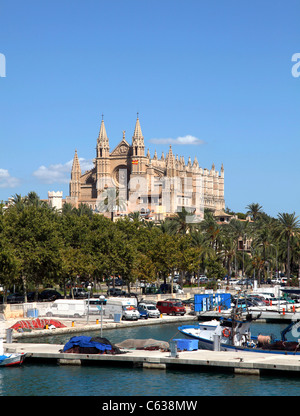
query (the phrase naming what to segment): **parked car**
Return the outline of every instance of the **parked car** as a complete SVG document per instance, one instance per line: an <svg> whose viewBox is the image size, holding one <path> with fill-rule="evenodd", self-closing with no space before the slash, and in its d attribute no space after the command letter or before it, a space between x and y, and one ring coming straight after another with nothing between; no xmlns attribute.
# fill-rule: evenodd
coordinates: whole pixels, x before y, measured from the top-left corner
<svg viewBox="0 0 300 416"><path fill-rule="evenodd" d="M237 279L230 279L229 281L229 285L234 285L238 284L239 280Z"/></svg>
<svg viewBox="0 0 300 416"><path fill-rule="evenodd" d="M174 283L178 283L180 281L180 277L179 274L175 274L173 280Z"/></svg>
<svg viewBox="0 0 300 416"><path fill-rule="evenodd" d="M263 301L264 306L268 306L270 305L270 301L269 299L265 299L264 297L259 295L260 294L255 295L247 295L250 296L250 301L252 297L257 299L261 301L262 303Z"/></svg>
<svg viewBox="0 0 300 416"><path fill-rule="evenodd" d="M160 294L162 293L160 289L157 289L156 287L150 286L152 287L144 287L144 289L143 293L146 294Z"/></svg>
<svg viewBox="0 0 300 416"><path fill-rule="evenodd" d="M62 299L63 297L60 293L55 290L49 289L47 289L43 291L39 294L39 300L42 301L54 301L58 299Z"/></svg>
<svg viewBox="0 0 300 416"><path fill-rule="evenodd" d="M171 284L169 283L165 284L162 284L160 285L160 289L162 293L171 293ZM183 289L176 283L174 283L173 286L173 293L182 294L184 293Z"/></svg>
<svg viewBox="0 0 300 416"><path fill-rule="evenodd" d="M266 305L265 301L258 297L252 296L250 296L249 299L252 304L252 306L266 306Z"/></svg>
<svg viewBox="0 0 300 416"><path fill-rule="evenodd" d="M159 310L161 314L163 313L175 315L179 314L183 316L186 312L186 310L184 306L183 306L181 302L173 301L158 301L156 305L157 309Z"/></svg>
<svg viewBox="0 0 300 416"><path fill-rule="evenodd" d="M251 286L253 285L253 281L250 279L242 279L238 281L237 284L240 285L247 286L245 285Z"/></svg>
<svg viewBox="0 0 300 416"><path fill-rule="evenodd" d="M274 294L264 293L259 293L259 297L267 302L267 305L270 305L271 303L271 301L275 300L275 298Z"/></svg>
<svg viewBox="0 0 300 416"><path fill-rule="evenodd" d="M138 305L137 309L138 309L139 314L140 312L140 318L144 319L148 319L149 317L148 311L146 309L142 308Z"/></svg>
<svg viewBox="0 0 300 416"><path fill-rule="evenodd" d="M37 293L33 291L31 291L27 293L27 302L32 302L36 300L36 299L39 300L39 294L35 294Z"/></svg>
<svg viewBox="0 0 300 416"><path fill-rule="evenodd" d="M273 284L284 285L287 283L287 277L285 277L285 276L281 274L280 277L276 277L272 279L271 280L271 281Z"/></svg>
<svg viewBox="0 0 300 416"><path fill-rule="evenodd" d="M141 311L146 311L148 315L149 318L159 318L160 316L160 312L156 307L155 305L148 303L140 303L138 306L138 310L141 314Z"/></svg>
<svg viewBox="0 0 300 416"><path fill-rule="evenodd" d="M194 306L194 297L191 297L191 298L184 300L182 300L183 305L185 306L189 306L193 304Z"/></svg>
<svg viewBox="0 0 300 416"><path fill-rule="evenodd" d="M237 298L236 296L232 296L231 301L231 307L246 308L248 306L253 306L250 300L249 299L241 298Z"/></svg>
<svg viewBox="0 0 300 416"><path fill-rule="evenodd" d="M182 303L182 299L178 298L175 298L174 297L170 298L164 299L164 301L169 301L173 302Z"/></svg>
<svg viewBox="0 0 300 416"><path fill-rule="evenodd" d="M24 301L24 295L20 293L13 293L7 296L7 303L23 303Z"/></svg>
<svg viewBox="0 0 300 416"><path fill-rule="evenodd" d="M24 294L18 293L14 293L7 296L7 303L21 303L25 302L25 298ZM36 294L32 291L27 293L27 302L31 302L35 301ZM39 299L40 298L36 299L39 300Z"/></svg>
<svg viewBox="0 0 300 416"><path fill-rule="evenodd" d="M74 297L76 299L83 299L88 297L88 291L84 290L86 289L76 287L70 290L70 294L69 294L71 298ZM72 290L73 292L73 297L72 294Z"/></svg>
<svg viewBox="0 0 300 416"><path fill-rule="evenodd" d="M125 286L125 282L121 279L117 278L115 278L115 286ZM109 279L111 280L108 280L106 284L108 285L106 286L113 286L113 279Z"/></svg>
<svg viewBox="0 0 300 416"><path fill-rule="evenodd" d="M110 296L126 296L126 292L124 290L117 288L111 288L107 290L107 295Z"/></svg>

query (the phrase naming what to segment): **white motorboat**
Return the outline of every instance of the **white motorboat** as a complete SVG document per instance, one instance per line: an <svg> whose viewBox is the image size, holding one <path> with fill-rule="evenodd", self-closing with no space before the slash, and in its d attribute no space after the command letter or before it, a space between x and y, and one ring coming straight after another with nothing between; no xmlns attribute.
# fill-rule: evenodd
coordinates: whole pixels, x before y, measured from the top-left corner
<svg viewBox="0 0 300 416"><path fill-rule="evenodd" d="M300 355L300 342L287 341L285 335L294 328L296 332L300 329L300 322L294 322L287 327L281 334L281 340L274 339L269 335L260 335L256 337L251 336L250 326L253 320L253 316L249 314L245 316L241 315L233 314L230 318L200 322L195 325L184 325L177 328L181 333L190 338L198 339L198 344L200 349L228 351L235 351L240 350L252 352L260 352L282 354L292 354Z"/></svg>

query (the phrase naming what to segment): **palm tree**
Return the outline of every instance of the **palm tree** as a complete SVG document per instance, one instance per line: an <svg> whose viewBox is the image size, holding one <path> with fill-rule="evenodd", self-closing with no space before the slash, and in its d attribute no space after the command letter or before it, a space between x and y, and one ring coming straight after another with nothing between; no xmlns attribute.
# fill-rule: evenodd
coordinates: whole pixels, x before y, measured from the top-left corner
<svg viewBox="0 0 300 416"><path fill-rule="evenodd" d="M236 219L232 219L228 226L228 233L233 241L233 246L235 253L234 252L235 264L235 275L237 275L237 263L238 247L238 243L241 237L245 236L245 229L248 223L242 222Z"/></svg>
<svg viewBox="0 0 300 416"><path fill-rule="evenodd" d="M221 230L220 226L218 224L213 216L212 212L207 211L204 215L204 219L200 224L201 229L205 232L207 238L210 242L212 248L217 249L217 242L219 234Z"/></svg>
<svg viewBox="0 0 300 416"><path fill-rule="evenodd" d="M300 234L300 221L298 220L298 216L295 216L295 212L291 214L285 213L278 213L278 223L277 227L278 235L279 239L285 240L287 245L287 285L290 281L290 266L291 252L290 254L291 246L291 240L293 236L298 237Z"/></svg>
<svg viewBox="0 0 300 416"><path fill-rule="evenodd" d="M229 226L231 225L225 225L225 223L222 227L221 232L221 253L223 257L224 261L224 264L227 270L227 282L228 282L232 272L232 267L233 259L236 254L237 244L237 239L233 231L233 228Z"/></svg>
<svg viewBox="0 0 300 416"><path fill-rule="evenodd" d="M124 210L126 209L126 203L124 199L119 195L119 189L117 188L111 187L106 189L105 188L105 193L101 194L100 199L100 200L97 204L97 211L102 213L109 212L111 213L111 220L113 221L114 217L114 213L118 208Z"/></svg>
<svg viewBox="0 0 300 416"><path fill-rule="evenodd" d="M19 212L23 210L25 206L26 198L27 197L22 197L21 194L16 194L11 198L10 203L11 203L10 207L13 207Z"/></svg>
<svg viewBox="0 0 300 416"><path fill-rule="evenodd" d="M262 256L264 264L264 269L268 265L273 258L274 253L276 250L276 257L277 255L277 249L275 245L274 234L274 219L270 218L261 219L257 222L258 226L255 229L254 240L253 238L252 246L262 250ZM275 250L271 248L275 246Z"/></svg>
<svg viewBox="0 0 300 416"><path fill-rule="evenodd" d="M62 212L61 210L63 216L64 215L68 215L73 213L74 206L73 205L69 203L65 203L64 205L63 203Z"/></svg>
<svg viewBox="0 0 300 416"><path fill-rule="evenodd" d="M28 193L28 194L25 198L26 205L34 206L39 207L44 206L48 206L46 202L45 201L41 201L39 196L38 195L35 191L32 191Z"/></svg>
<svg viewBox="0 0 300 416"><path fill-rule="evenodd" d="M247 206L246 207L248 216L250 214L253 220L253 221L257 220L262 212L262 206L257 203L252 203Z"/></svg>
<svg viewBox="0 0 300 416"><path fill-rule="evenodd" d="M297 261L298 267L298 286L300 286L300 241L299 237L296 237L294 243L293 258L296 263Z"/></svg>
<svg viewBox="0 0 300 416"><path fill-rule="evenodd" d="M201 268L204 273L205 271L206 265L209 259L213 258L213 257L215 253L213 249L209 243L205 235L202 231L198 230L194 230L191 234L191 245L192 247L196 247L199 251L199 266L198 275L200 275L200 270ZM198 279L198 283L199 285L199 281Z"/></svg>
<svg viewBox="0 0 300 416"><path fill-rule="evenodd" d="M159 226L160 229L163 234L168 234L173 235L175 234L174 229L174 223L168 218L165 219L160 221Z"/></svg>
<svg viewBox="0 0 300 416"><path fill-rule="evenodd" d="M186 210L183 206L182 210L177 212L175 216L170 220L173 222L171 222L174 234L178 234L185 235L192 229L193 225L192 220L193 222L194 216L194 215Z"/></svg>

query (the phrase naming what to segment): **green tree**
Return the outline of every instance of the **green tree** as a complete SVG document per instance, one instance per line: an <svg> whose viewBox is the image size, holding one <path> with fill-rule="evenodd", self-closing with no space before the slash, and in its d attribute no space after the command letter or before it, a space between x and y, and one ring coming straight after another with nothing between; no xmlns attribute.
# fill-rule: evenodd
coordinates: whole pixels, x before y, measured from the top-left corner
<svg viewBox="0 0 300 416"><path fill-rule="evenodd" d="M298 237L300 234L300 223L297 216L296 217L295 213L290 214L286 213L278 213L278 223L277 227L278 235L279 239L283 239L286 243L287 253L286 261L287 271L287 283L289 286L291 273L291 266L290 262L291 260L291 241L293 236Z"/></svg>
<svg viewBox="0 0 300 416"><path fill-rule="evenodd" d="M171 219L171 227L174 233L178 234L185 235L192 230L192 229L195 224L193 223L194 215L186 210L183 206L182 210L177 212L175 216Z"/></svg>
<svg viewBox="0 0 300 416"><path fill-rule="evenodd" d="M166 283L166 279L169 274L173 275L175 270L178 268L178 238L171 236L168 234L163 233L158 239L157 237L157 242L153 250L152 257L154 261L154 265L158 274L164 279L164 283Z"/></svg>
<svg viewBox="0 0 300 416"><path fill-rule="evenodd" d="M0 283L4 288L4 303L6 303L7 297L7 291L9 286L18 279L19 275L19 265L17 260L12 251L6 248L0 247Z"/></svg>
<svg viewBox="0 0 300 416"><path fill-rule="evenodd" d="M46 206L27 205L21 210L16 209L10 210L4 216L6 225L5 230L6 237L9 242L14 248L13 250L20 266L22 280L26 299L26 293L28 284L32 284L36 287L40 284L55 281L57 273L60 267L59 245L60 243L58 236L57 224L55 220L55 213Z"/></svg>
<svg viewBox="0 0 300 416"><path fill-rule="evenodd" d="M253 221L256 221L259 217L263 211L262 210L263 207L257 203L251 203L246 207L247 211L248 209L247 214L251 216Z"/></svg>

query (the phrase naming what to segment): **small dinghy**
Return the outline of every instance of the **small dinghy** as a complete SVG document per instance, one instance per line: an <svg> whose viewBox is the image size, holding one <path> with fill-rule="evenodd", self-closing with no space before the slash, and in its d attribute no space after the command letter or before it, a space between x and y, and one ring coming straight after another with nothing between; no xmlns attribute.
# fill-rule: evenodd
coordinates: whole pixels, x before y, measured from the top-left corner
<svg viewBox="0 0 300 416"><path fill-rule="evenodd" d="M21 365L23 362L25 358L26 354L24 353L4 353L3 343L3 339L1 337L0 339L0 366L6 366Z"/></svg>

